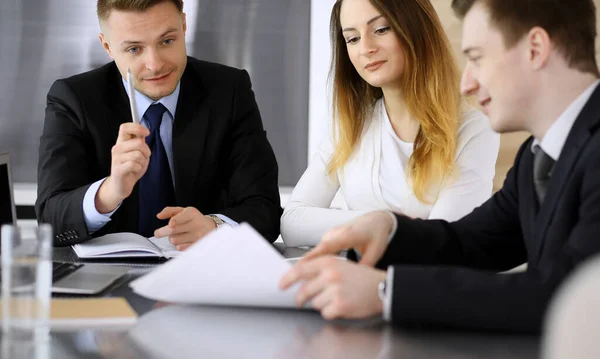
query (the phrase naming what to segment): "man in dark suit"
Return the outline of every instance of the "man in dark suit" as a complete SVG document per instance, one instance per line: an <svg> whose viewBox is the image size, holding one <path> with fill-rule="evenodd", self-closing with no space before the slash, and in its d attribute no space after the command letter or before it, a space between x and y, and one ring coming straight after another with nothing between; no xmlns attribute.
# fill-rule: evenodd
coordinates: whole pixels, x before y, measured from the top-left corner
<svg viewBox="0 0 600 359"><path fill-rule="evenodd" d="M600 91L594 49L597 25L593 0L454 0L453 7L464 18L462 47L467 59L461 85L464 94L476 96L496 131L503 132L526 130L533 135L521 147L502 189L487 202L459 221L452 223L439 220L416 220L384 212L371 213L325 235L322 242L282 279L281 286L286 288L296 281L305 280L297 296L300 305L308 300L327 318L362 318L383 313L385 318L396 323L493 330L535 332L540 330L546 308L554 292L567 275L587 258L600 252ZM337 260L329 255L345 248L355 248L361 255L361 265ZM525 272L498 274L524 263L528 265ZM372 269L369 264L386 270Z"/></svg>
<svg viewBox="0 0 600 359"><path fill-rule="evenodd" d="M114 61L98 69L55 82L48 94L45 127L40 141L37 210L38 221L52 223L56 234L56 245L67 245L112 232L136 232L146 236L169 236L172 243L182 250L218 226L248 222L272 243L278 236L281 211L278 187L278 169L274 154L266 136L247 72L187 57L185 46L186 21L182 0L144 1L98 0L98 15L102 31L99 41ZM140 123L133 123L128 96L135 96ZM128 94L126 81L128 69L135 80L135 94Z"/></svg>

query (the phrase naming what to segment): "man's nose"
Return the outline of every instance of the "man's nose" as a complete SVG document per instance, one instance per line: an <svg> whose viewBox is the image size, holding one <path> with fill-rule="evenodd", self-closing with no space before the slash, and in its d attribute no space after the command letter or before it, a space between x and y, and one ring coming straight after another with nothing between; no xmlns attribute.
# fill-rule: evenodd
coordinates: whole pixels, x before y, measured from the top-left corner
<svg viewBox="0 0 600 359"><path fill-rule="evenodd" d="M474 95L479 88L479 84L473 75L473 73L470 64L467 64L462 75L461 81L460 88L461 93L466 96Z"/></svg>
<svg viewBox="0 0 600 359"><path fill-rule="evenodd" d="M163 66L164 62L161 57L157 50L153 49L149 49L146 53L147 56L146 59L145 65L147 69L153 72L160 72Z"/></svg>

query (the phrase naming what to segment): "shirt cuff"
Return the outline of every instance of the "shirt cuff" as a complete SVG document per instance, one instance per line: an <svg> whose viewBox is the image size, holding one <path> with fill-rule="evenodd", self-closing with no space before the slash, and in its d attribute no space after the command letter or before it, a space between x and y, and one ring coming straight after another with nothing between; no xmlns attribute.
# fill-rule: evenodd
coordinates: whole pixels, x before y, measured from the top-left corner
<svg viewBox="0 0 600 359"><path fill-rule="evenodd" d="M213 214L222 220L228 225L234 227L238 226L239 224L228 217L224 215L220 214Z"/></svg>
<svg viewBox="0 0 600 359"><path fill-rule="evenodd" d="M393 226L391 231L388 237L388 243L391 242L392 239L396 233L398 228L398 221L396 216L393 212L389 211L384 211L389 215L390 215L393 221Z"/></svg>
<svg viewBox="0 0 600 359"><path fill-rule="evenodd" d="M97 211L95 204L95 199L98 191L103 182L107 179L105 178L94 183L89 187L84 196L83 203L83 209L84 219L88 229L88 232L91 234L97 231L107 224L111 219L111 217L120 206L121 202L114 211L106 214L102 214Z"/></svg>
<svg viewBox="0 0 600 359"><path fill-rule="evenodd" d="M383 317L385 321L391 322L392 307L393 299L392 301L393 291L393 287L394 267L389 265L387 272L386 283L386 294L384 298L383 307Z"/></svg>

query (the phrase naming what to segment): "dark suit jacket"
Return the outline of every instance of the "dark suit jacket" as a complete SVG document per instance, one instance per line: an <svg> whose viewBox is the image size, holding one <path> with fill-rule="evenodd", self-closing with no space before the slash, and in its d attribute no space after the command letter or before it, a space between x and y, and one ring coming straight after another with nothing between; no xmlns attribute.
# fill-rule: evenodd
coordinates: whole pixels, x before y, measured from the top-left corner
<svg viewBox="0 0 600 359"><path fill-rule="evenodd" d="M219 213L239 222L247 222L272 243L278 236L281 212L278 184L278 168L274 154L266 136L247 72L217 64L202 61L189 57L183 75L173 128L173 154L176 202L178 206L193 206L205 214ZM40 140L36 210L38 221L52 224L56 235L63 239L70 234L76 234L76 242L90 237L84 219L82 205L85 192L92 183L109 175L111 167L111 149L116 142L120 125L131 120L128 98L117 68L114 62L95 70L55 82L48 93L45 126ZM136 185L132 194L113 215L111 221L93 235L93 237L116 232L138 232L138 190ZM54 240L56 244L69 244L69 241Z"/></svg>
<svg viewBox="0 0 600 359"><path fill-rule="evenodd" d="M533 185L533 155L531 149L532 137L522 145L502 189L489 200L470 214L457 222L413 220L398 215L398 229L378 267L394 264L392 317L394 322L469 328L481 328L493 330L536 332L540 330L548 303L561 281L580 263L600 251L600 111L600 89L596 89L574 124L554 169L544 203L540 209ZM512 274L495 274L527 262L527 272Z"/></svg>

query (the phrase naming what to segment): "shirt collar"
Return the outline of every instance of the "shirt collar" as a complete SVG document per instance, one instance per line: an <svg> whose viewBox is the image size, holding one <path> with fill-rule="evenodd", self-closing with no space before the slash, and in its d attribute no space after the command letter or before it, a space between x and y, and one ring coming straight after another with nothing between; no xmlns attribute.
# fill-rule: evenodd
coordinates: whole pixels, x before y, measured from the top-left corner
<svg viewBox="0 0 600 359"><path fill-rule="evenodd" d="M174 121L179 94L180 90L180 81L176 87L173 93L160 99L155 101L143 94L136 89L135 92L137 109L138 117L141 120L147 109L153 104L160 103L164 105L170 113ZM122 81L126 91L129 97L127 82L123 77Z"/></svg>
<svg viewBox="0 0 600 359"><path fill-rule="evenodd" d="M552 125L541 141L534 139L531 149L533 149L538 145L555 161L557 161L563 148L567 138L577 118L585 105L589 100L594 91L600 82L600 79L590 86L573 102L569 106Z"/></svg>

